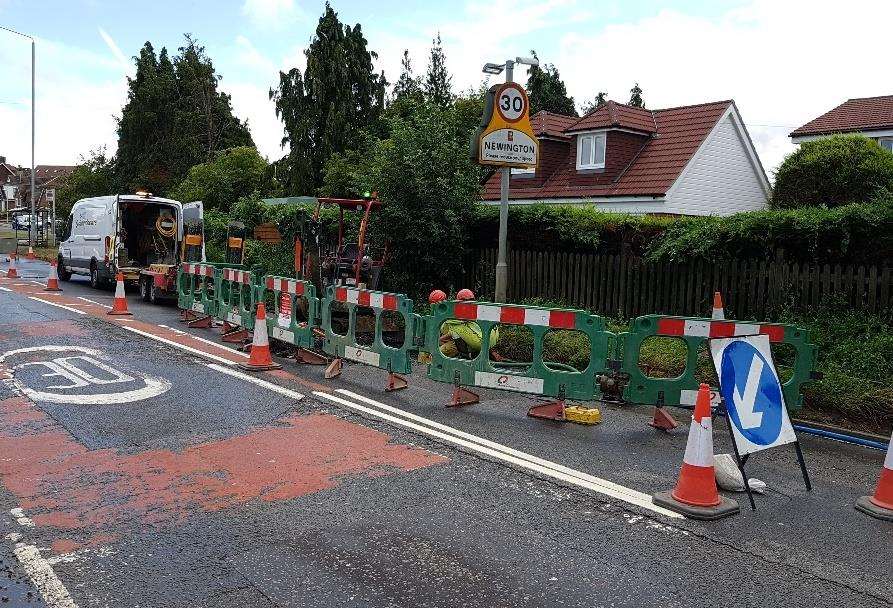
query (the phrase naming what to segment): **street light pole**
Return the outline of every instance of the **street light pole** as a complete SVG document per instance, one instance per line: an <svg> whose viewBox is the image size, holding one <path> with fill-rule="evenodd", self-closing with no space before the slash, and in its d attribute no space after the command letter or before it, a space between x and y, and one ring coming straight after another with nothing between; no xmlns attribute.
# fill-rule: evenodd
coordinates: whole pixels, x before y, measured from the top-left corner
<svg viewBox="0 0 893 608"><path fill-rule="evenodd" d="M499 222L497 262L495 276L495 302L507 302L507 229L511 167L501 167L501 192ZM508 59L505 64L505 83L512 82L514 62Z"/></svg>
<svg viewBox="0 0 893 608"><path fill-rule="evenodd" d="M32 36L1 26L0 29L27 38L31 41L31 124L32 128L31 137L31 194L30 198L31 208L31 220L29 223L29 247L33 248L35 239L34 238L36 227L36 203L35 198L36 194L35 157L35 41Z"/></svg>

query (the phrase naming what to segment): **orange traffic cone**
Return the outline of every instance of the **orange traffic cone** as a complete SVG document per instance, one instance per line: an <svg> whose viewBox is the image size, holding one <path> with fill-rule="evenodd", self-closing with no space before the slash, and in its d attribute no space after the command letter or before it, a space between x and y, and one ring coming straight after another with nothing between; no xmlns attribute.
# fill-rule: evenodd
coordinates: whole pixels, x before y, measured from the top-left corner
<svg viewBox="0 0 893 608"><path fill-rule="evenodd" d="M720 291L715 291L714 296L711 320L725 320L725 316L722 298Z"/></svg>
<svg viewBox="0 0 893 608"><path fill-rule="evenodd" d="M719 495L715 478L710 397L709 385L701 384L698 392L682 466L676 488L671 492L659 492L652 497L654 503L694 519L713 520L738 513L739 509L737 502Z"/></svg>
<svg viewBox="0 0 893 608"><path fill-rule="evenodd" d="M263 302L258 302L253 337L253 339L248 363L239 363L238 366L243 369L250 371L263 371L282 368L280 364L276 363L272 360L269 344L268 331L266 318L265 305Z"/></svg>
<svg viewBox="0 0 893 608"><path fill-rule="evenodd" d="M30 260L34 260L37 258L36 257L33 250L33 246L29 245L28 251L26 257L26 259Z"/></svg>
<svg viewBox="0 0 893 608"><path fill-rule="evenodd" d="M893 435L888 448L879 481L874 495L860 497L856 503L856 509L879 519L893 521Z"/></svg>
<svg viewBox="0 0 893 608"><path fill-rule="evenodd" d="M126 297L125 293L123 273L119 272L116 275L116 285L113 305L112 309L107 312L108 315L132 315L132 313L128 310Z"/></svg>
<svg viewBox="0 0 893 608"><path fill-rule="evenodd" d="M50 274L49 274L46 287L43 291L62 291L58 284L57 263L56 261L51 262Z"/></svg>
<svg viewBox="0 0 893 608"><path fill-rule="evenodd" d="M16 267L16 255L14 251L9 254L9 265L6 277L9 278L18 278L18 275Z"/></svg>

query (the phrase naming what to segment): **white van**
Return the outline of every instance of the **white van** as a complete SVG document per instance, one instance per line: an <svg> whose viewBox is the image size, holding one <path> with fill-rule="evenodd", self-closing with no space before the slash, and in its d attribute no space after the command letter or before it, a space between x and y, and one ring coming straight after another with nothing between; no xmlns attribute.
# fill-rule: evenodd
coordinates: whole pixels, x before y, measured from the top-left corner
<svg viewBox="0 0 893 608"><path fill-rule="evenodd" d="M181 261L203 262L205 258L202 224L203 208L201 201L183 204L178 201L153 196L149 193L139 192L132 195L113 195L81 199L75 203L63 229L58 255L58 273L61 280L69 280L72 274L89 275L91 287L98 288L113 280L117 272L121 272L127 282L139 282L145 299L155 299L154 291L156 286L163 291L175 290L176 271ZM171 282L154 279L160 275L174 278Z"/></svg>

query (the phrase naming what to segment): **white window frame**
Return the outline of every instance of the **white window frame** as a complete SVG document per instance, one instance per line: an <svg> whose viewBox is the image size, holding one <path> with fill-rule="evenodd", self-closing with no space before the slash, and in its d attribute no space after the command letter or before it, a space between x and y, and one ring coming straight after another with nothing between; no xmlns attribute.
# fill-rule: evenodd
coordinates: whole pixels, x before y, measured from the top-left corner
<svg viewBox="0 0 893 608"><path fill-rule="evenodd" d="M606 151L607 153L606 141L607 131L596 131L577 134L577 145L576 166L577 170L602 169L605 167ZM601 140L604 151L602 163L595 163L596 141ZM590 152L590 158L586 159L582 159L583 139L591 139Z"/></svg>
<svg viewBox="0 0 893 608"><path fill-rule="evenodd" d="M890 151L893 152L893 137L881 137L877 139L878 144Z"/></svg>

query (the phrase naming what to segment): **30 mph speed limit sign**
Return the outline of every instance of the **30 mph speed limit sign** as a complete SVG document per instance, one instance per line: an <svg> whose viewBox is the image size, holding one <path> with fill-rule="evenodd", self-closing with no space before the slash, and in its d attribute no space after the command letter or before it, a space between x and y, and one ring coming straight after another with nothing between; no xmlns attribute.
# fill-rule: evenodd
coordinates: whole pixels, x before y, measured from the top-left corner
<svg viewBox="0 0 893 608"><path fill-rule="evenodd" d="M506 83L497 93L496 108L500 115L506 122L513 123L517 122L527 115L528 107L528 98L526 92L517 83Z"/></svg>
<svg viewBox="0 0 893 608"><path fill-rule="evenodd" d="M472 142L472 158L481 164L505 167L535 167L538 159L538 141L532 128L529 115L529 100L526 92L520 84L513 82L508 82L489 89L481 128L475 132Z"/></svg>

